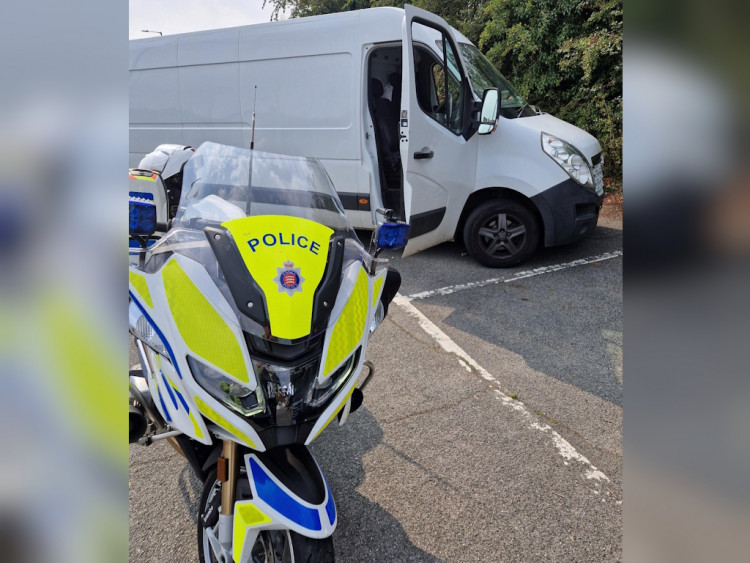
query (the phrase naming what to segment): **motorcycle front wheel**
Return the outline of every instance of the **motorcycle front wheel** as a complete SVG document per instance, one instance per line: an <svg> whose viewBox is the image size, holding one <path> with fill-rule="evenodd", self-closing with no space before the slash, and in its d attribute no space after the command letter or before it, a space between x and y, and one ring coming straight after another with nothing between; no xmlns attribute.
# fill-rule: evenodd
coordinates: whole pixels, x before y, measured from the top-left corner
<svg viewBox="0 0 750 563"><path fill-rule="evenodd" d="M261 531L251 551L251 563L334 563L334 550L332 537L319 540L309 538L288 530ZM206 529L217 530L221 495L221 482L216 479L216 467L208 471L206 480L203 485L198 511L197 533L199 558L200 563L219 563L211 548ZM251 498L249 484L247 480L245 469L241 468L237 488L237 499Z"/></svg>

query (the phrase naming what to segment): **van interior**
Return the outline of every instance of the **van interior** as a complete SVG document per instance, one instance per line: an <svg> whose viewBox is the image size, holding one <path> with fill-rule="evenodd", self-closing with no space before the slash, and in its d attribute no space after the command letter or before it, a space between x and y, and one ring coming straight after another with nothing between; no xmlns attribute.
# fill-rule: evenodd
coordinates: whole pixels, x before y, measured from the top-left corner
<svg viewBox="0 0 750 563"><path fill-rule="evenodd" d="M398 216L404 219L403 190L403 178L399 142L399 125L401 90L401 46L387 46L374 49L369 57L368 68L368 105L374 128L380 179L382 201L386 208L394 210Z"/></svg>
<svg viewBox="0 0 750 563"><path fill-rule="evenodd" d="M399 144L400 132L399 128L401 88L402 82L401 45L376 47L371 53L368 63L368 104L375 132L382 200L385 207L393 210L404 219L403 194L403 175ZM414 44L415 74L414 81L418 102L423 112L458 136L461 132L463 124L463 94L459 79L446 69L442 62L431 50L420 44ZM442 42L437 45L442 48Z"/></svg>

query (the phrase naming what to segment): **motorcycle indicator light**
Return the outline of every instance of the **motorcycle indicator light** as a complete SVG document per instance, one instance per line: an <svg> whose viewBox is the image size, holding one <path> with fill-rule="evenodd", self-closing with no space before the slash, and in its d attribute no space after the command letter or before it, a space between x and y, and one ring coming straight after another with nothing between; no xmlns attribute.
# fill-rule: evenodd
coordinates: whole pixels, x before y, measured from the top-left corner
<svg viewBox="0 0 750 563"><path fill-rule="evenodd" d="M130 332L138 339L161 355L167 357L168 353L165 346L154 327L142 313L136 304L131 300L129 304L129 322Z"/></svg>

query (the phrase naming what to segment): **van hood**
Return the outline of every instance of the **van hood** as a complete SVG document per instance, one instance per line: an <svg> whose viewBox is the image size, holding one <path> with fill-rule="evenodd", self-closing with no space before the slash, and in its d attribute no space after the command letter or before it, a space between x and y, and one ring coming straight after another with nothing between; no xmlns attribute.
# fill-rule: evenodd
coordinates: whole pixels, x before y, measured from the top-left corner
<svg viewBox="0 0 750 563"><path fill-rule="evenodd" d="M601 152L601 145L595 137L585 131L550 114L543 114L529 117L517 118L514 122L516 125L539 132L544 132L555 136L571 144L580 151L588 159L590 164L593 157Z"/></svg>

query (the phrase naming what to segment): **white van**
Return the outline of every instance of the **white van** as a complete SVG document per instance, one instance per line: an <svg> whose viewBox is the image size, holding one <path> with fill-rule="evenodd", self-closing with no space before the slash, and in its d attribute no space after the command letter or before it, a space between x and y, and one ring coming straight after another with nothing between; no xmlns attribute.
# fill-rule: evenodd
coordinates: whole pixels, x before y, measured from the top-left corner
<svg viewBox="0 0 750 563"><path fill-rule="evenodd" d="M204 141L250 147L253 106L257 94L255 149L319 158L324 165L355 228L374 229L376 208L390 208L411 224L411 235L405 255L460 237L473 257L487 266L506 266L525 260L540 243L551 246L578 240L596 227L603 191L601 146L595 138L577 127L530 107L468 39L434 14L407 5L404 9L379 8L240 27L134 40L130 42L130 166L137 166L141 158L162 143L197 146ZM496 88L501 102L498 109L483 108L493 114L491 123L478 127L484 93Z"/></svg>

